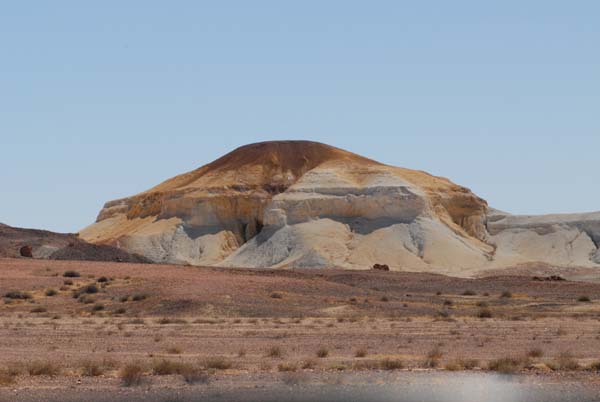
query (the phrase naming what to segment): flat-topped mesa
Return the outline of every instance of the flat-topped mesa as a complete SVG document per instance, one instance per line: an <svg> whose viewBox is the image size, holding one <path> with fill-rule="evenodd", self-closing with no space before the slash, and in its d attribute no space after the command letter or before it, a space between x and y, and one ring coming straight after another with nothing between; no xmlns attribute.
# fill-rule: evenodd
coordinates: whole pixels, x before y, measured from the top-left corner
<svg viewBox="0 0 600 402"><path fill-rule="evenodd" d="M423 172L389 166L325 144L306 141L274 141L244 146L198 169L175 177L137 195L107 203L99 215L96 223L81 231L81 237L91 242L111 244L145 256L157 262L186 263L201 265L294 267L303 266L338 266L350 268L368 268L375 262L384 262L394 269L410 267L421 270L431 267L476 266L489 260L493 247L486 243L485 215L488 204L465 188Z"/></svg>

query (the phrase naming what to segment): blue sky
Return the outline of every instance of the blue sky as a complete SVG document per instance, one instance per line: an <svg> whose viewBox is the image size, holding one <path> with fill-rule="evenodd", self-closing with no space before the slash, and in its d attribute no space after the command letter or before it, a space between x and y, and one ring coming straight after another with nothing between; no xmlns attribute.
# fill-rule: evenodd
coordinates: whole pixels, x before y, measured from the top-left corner
<svg viewBox="0 0 600 402"><path fill-rule="evenodd" d="M114 1L90 2L57 0L50 2L14 1L0 5L0 223L73 232L93 222L104 201L137 193L171 176L198 167L245 143L275 139L309 139L329 143L390 164L429 171L471 188L495 207L515 213L538 213L600 210L600 187L597 180L600 139L600 2L594 1L274 1Z"/></svg>

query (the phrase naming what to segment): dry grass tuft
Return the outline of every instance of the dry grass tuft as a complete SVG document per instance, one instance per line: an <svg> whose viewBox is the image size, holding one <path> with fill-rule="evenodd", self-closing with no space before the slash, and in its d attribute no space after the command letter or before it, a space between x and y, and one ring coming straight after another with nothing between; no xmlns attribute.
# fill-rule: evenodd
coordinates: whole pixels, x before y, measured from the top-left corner
<svg viewBox="0 0 600 402"><path fill-rule="evenodd" d="M282 358L283 356L283 350L278 346L272 346L267 350L266 357L277 358Z"/></svg>
<svg viewBox="0 0 600 402"><path fill-rule="evenodd" d="M386 358L386 359L381 360L379 365L381 370L400 370L404 368L404 364L401 360L395 359Z"/></svg>
<svg viewBox="0 0 600 402"><path fill-rule="evenodd" d="M517 372L521 370L529 364L528 359L524 358L517 358L507 357L490 361L488 364L488 370L494 371L498 372L502 374L511 374Z"/></svg>
<svg viewBox="0 0 600 402"><path fill-rule="evenodd" d="M542 349L538 348L534 348L530 350L529 350L527 354L528 357L533 358L538 358L542 357L544 353L543 353Z"/></svg>
<svg viewBox="0 0 600 402"><path fill-rule="evenodd" d="M127 387L140 385L142 382L144 371L144 369L141 364L137 363L131 363L124 366L120 371L119 376L122 382L123 386Z"/></svg>
<svg viewBox="0 0 600 402"><path fill-rule="evenodd" d="M57 376L60 372L60 367L54 363L49 361L35 361L27 363L27 372L32 376Z"/></svg>
<svg viewBox="0 0 600 402"><path fill-rule="evenodd" d="M293 372L297 371L298 367L296 363L280 363L277 367L278 371L283 372Z"/></svg>
<svg viewBox="0 0 600 402"><path fill-rule="evenodd" d="M329 351L328 349L324 347L320 347L317 351L317 357L321 358L325 358L329 355Z"/></svg>
<svg viewBox="0 0 600 402"><path fill-rule="evenodd" d="M367 349L365 348L360 348L355 351L355 357L358 358L363 358L367 356Z"/></svg>
<svg viewBox="0 0 600 402"><path fill-rule="evenodd" d="M225 370L229 369L234 365L231 361L226 358L222 356L215 356L207 358L203 362L203 366L208 369Z"/></svg>
<svg viewBox="0 0 600 402"><path fill-rule="evenodd" d="M11 375L13 374L9 372L9 370L4 369L0 369L0 387L5 386L12 385L15 381L15 375Z"/></svg>

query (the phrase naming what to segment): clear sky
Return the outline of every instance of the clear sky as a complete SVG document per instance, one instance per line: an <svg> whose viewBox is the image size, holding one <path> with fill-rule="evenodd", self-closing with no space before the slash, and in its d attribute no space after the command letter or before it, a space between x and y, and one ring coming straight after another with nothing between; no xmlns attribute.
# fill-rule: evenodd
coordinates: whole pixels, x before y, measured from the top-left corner
<svg viewBox="0 0 600 402"><path fill-rule="evenodd" d="M600 142L600 1L506 1L348 1L321 0L285 1L53 1L6 1L0 8L0 223L74 232L94 221L104 201L140 192L171 176L196 168L243 144L272 139L309 139L329 143L390 164L425 170L471 188L494 207L518 214L600 210L599 162Z"/></svg>

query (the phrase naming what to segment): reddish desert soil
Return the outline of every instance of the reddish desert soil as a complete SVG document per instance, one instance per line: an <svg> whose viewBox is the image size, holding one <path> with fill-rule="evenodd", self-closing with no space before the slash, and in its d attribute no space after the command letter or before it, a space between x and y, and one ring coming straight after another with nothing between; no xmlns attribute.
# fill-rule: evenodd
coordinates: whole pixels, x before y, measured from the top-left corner
<svg viewBox="0 0 600 402"><path fill-rule="evenodd" d="M472 370L486 369L496 358L511 357L519 361L515 370L559 379L568 374L591 385L600 379L590 367L600 359L600 284L565 281L538 281L526 276L503 276L474 279L460 279L430 274L325 270L243 270L121 263L0 259L0 296L20 291L30 299L5 298L0 307L0 380L5 372L5 388L21 390L68 387L77 381L119 388L121 368L132 361L142 367L144 382L181 388L181 377L153 375L156 364L163 360L200 367L213 378L294 375L309 373L368 373L386 368L386 362L401 362L404 370L462 369L465 359L474 359ZM57 370L53 377L30 375L32 366L50 362ZM100 375L95 378L82 377L85 365L91 363L99 367ZM62 274L72 269L81 276L67 279ZM98 293L84 293L87 285L97 286Z"/></svg>

